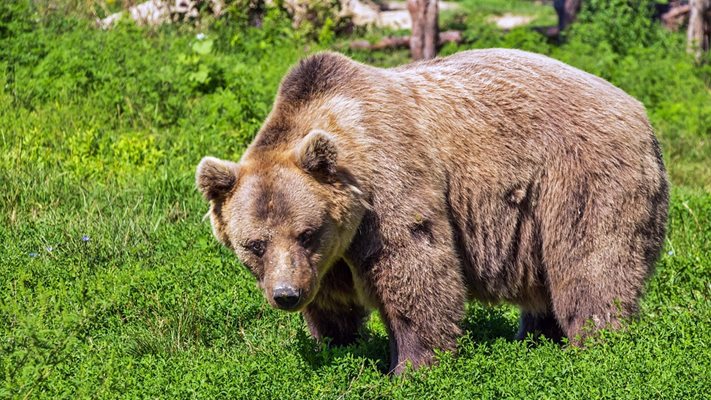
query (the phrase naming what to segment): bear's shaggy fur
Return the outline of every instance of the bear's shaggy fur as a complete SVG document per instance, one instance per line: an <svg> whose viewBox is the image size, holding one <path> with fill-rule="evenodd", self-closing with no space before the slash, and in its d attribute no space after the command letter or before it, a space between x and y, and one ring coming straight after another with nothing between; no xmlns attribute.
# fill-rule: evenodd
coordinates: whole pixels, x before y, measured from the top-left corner
<svg viewBox="0 0 711 400"><path fill-rule="evenodd" d="M491 303L506 301L520 306L522 314L519 337L541 333L554 339L578 337L601 327L618 327L622 318L632 315L663 244L668 206L668 185L660 149L641 104L610 83L547 57L520 51L495 49L462 52L449 57L387 69L373 68L332 53L317 54L302 61L284 78L271 114L238 164L207 157L198 165L197 185L211 203L211 221L216 238L232 249L254 274L271 305L302 313L315 339L329 337L336 345L353 342L370 309L378 309L390 333L392 371L400 372L408 360L415 366L431 363L435 349L452 350L460 333L465 301L472 298Z"/></svg>

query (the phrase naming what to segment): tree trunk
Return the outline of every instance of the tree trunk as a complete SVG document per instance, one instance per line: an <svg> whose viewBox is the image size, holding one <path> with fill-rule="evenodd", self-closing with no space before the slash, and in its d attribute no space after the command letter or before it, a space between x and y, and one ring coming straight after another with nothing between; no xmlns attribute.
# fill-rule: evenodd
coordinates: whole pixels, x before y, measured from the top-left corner
<svg viewBox="0 0 711 400"><path fill-rule="evenodd" d="M559 33L569 26L575 19L577 15L581 8L582 0L554 0L554 7L558 16L558 29Z"/></svg>
<svg viewBox="0 0 711 400"><path fill-rule="evenodd" d="M690 8L689 25L688 23L687 40L688 50L695 54L697 61L700 60L702 52L709 50L711 29L711 0L690 0L689 4Z"/></svg>
<svg viewBox="0 0 711 400"><path fill-rule="evenodd" d="M412 21L412 32L410 42L411 55L414 60L430 59L435 57L437 52L438 30L438 0L408 0L407 5Z"/></svg>
<svg viewBox="0 0 711 400"><path fill-rule="evenodd" d="M426 5L425 21L424 44L424 48L423 53L424 59L431 59L436 57L437 53L437 44L439 32L438 21L438 0L427 0Z"/></svg>

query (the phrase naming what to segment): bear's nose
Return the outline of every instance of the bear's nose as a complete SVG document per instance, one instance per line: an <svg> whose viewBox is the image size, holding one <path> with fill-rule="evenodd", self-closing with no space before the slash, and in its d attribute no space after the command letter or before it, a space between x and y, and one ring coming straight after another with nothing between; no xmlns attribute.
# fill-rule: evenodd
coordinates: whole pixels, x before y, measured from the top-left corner
<svg viewBox="0 0 711 400"><path fill-rule="evenodd" d="M274 289L273 294L273 298L276 303L280 308L289 309L293 308L299 303L300 299L300 294L298 290L292 287L286 286L279 286Z"/></svg>

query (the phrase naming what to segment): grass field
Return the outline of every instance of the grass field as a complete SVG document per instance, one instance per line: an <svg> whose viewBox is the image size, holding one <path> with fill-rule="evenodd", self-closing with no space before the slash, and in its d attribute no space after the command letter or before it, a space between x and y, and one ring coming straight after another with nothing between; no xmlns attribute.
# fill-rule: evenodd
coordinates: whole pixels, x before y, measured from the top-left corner
<svg viewBox="0 0 711 400"><path fill-rule="evenodd" d="M0 4L0 350L0 398L570 398L708 398L711 392L711 70L707 64L697 67L684 51L683 35L662 32L621 1L594 1L562 45L552 44L524 27L504 34L482 23L482 15L459 20L470 43L443 49L444 54L471 47L518 47L547 54L607 78L644 102L660 138L673 185L668 236L664 252L642 302L640 316L619 332L605 332L585 349L513 341L519 312L508 306L486 307L472 302L468 308L458 355L442 354L437 366L396 378L384 375L388 364L387 337L381 321L374 315L362 340L350 347L324 348L311 339L300 315L276 311L268 307L249 272L212 238L208 222L202 220L207 208L194 187L194 168L203 155L237 159L268 112L281 75L304 54L328 47L339 48L341 39L322 31L316 37L293 31L281 13L270 13L260 30L222 21L199 31L187 26L147 30L124 24L111 31L96 31L84 20L60 16L40 16L23 1ZM394 65L406 59L406 52L351 53L353 57L380 65ZM507 1L501 10L526 10L533 5ZM496 10L496 1L486 1L488 10Z"/></svg>

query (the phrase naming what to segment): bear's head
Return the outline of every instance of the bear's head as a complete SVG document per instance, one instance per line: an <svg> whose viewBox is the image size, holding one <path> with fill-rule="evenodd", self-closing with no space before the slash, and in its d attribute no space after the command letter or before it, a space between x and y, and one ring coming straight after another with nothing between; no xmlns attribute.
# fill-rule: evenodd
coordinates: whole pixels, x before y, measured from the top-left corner
<svg viewBox="0 0 711 400"><path fill-rule="evenodd" d="M249 148L238 164L206 156L199 164L196 175L197 186L211 205L209 214L215 237L234 252L242 263L247 266L256 278L268 302L273 306L284 310L295 311L301 310L313 300L318 291L321 279L347 249L368 206L361 192L346 170L338 165L338 145L335 136L321 130L312 130L291 148L262 150Z"/></svg>

